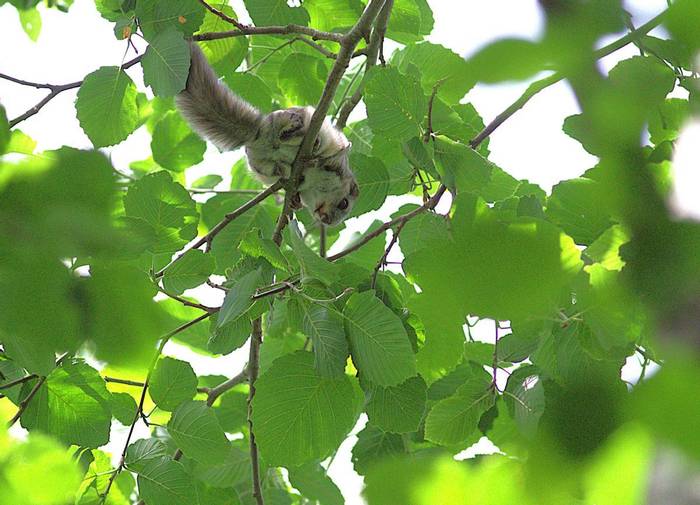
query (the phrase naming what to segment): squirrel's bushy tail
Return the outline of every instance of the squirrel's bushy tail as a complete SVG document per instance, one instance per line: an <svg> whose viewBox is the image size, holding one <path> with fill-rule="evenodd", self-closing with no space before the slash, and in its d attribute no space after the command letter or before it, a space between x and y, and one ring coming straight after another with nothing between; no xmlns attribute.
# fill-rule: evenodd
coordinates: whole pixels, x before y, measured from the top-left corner
<svg viewBox="0 0 700 505"><path fill-rule="evenodd" d="M263 117L257 109L233 93L225 84L221 83L201 50L196 43L191 43L191 64L186 88L176 96L175 101L181 113L195 132L214 143L222 151L235 149L254 139L258 131Z"/></svg>

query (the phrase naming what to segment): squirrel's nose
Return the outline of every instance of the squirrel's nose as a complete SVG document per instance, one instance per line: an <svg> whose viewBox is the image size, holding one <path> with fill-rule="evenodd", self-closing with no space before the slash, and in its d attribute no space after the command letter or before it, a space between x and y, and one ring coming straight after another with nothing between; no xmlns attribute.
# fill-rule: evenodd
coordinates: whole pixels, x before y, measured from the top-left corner
<svg viewBox="0 0 700 505"><path fill-rule="evenodd" d="M327 214L323 213L324 214L320 214L321 221L325 224L331 224L332 222L332 221L331 217Z"/></svg>

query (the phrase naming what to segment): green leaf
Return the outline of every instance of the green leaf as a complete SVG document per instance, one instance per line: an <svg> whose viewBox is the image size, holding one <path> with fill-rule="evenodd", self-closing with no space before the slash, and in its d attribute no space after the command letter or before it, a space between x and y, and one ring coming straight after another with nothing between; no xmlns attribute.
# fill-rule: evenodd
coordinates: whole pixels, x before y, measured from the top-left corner
<svg viewBox="0 0 700 505"><path fill-rule="evenodd" d="M358 216L370 211L378 209L382 206L386 199L391 181L389 174L383 163L380 159L366 156L359 154L352 154L350 162L358 184L360 192L359 196L351 212L350 217Z"/></svg>
<svg viewBox="0 0 700 505"><path fill-rule="evenodd" d="M200 250L195 249L188 251L177 261L165 270L162 279L164 289L170 293L178 295L182 294L185 290L196 287L204 283L214 271L215 267L215 259L209 254L207 254Z"/></svg>
<svg viewBox="0 0 700 505"><path fill-rule="evenodd" d="M117 67L102 67L87 76L80 87L75 104L78 119L82 128L95 147L103 147L116 144L127 138L138 126L138 112L136 100L137 92L135 85L125 71Z"/></svg>
<svg viewBox="0 0 700 505"><path fill-rule="evenodd" d="M673 141L677 140L685 123L688 119L690 115L690 110L689 101L676 98L672 98L667 100L656 108L652 113L650 117L648 126L651 142L657 146L665 141Z"/></svg>
<svg viewBox="0 0 700 505"><path fill-rule="evenodd" d="M589 245L613 224L611 217L605 205L601 205L602 193L599 182L589 179L579 178L564 181L554 186L551 196L547 200L546 216L553 223L561 227L563 231L572 237L577 244Z"/></svg>
<svg viewBox="0 0 700 505"><path fill-rule="evenodd" d="M133 420L137 410L137 406L135 400L130 394L121 392L111 393L111 408L113 417L119 421L122 424L126 426L130 426Z"/></svg>
<svg viewBox="0 0 700 505"><path fill-rule="evenodd" d="M677 0L671 5L665 18L665 25L677 41L687 46L691 51L695 52L700 46L700 35L696 29L694 22L700 15L700 5L694 0Z"/></svg>
<svg viewBox="0 0 700 505"><path fill-rule="evenodd" d="M292 222L289 227L288 235L294 253L300 264L302 276L302 280L311 278L319 280L327 285L331 285L337 281L339 273L336 265L321 257L309 248L305 243L295 222Z"/></svg>
<svg viewBox="0 0 700 505"><path fill-rule="evenodd" d="M197 378L190 364L187 362L168 357L162 357L158 362L151 378L149 385L149 393L156 404L162 409L168 411L174 411L178 405L185 401L190 400L194 397L197 391Z"/></svg>
<svg viewBox="0 0 700 505"><path fill-rule="evenodd" d="M198 42L211 65L219 75L227 76L232 74L244 59L248 51L248 37L230 37L216 40ZM199 33L221 32L231 29L231 24L207 10L205 14L204 20L199 29ZM231 7L222 3L214 4L216 9L237 20L237 16ZM238 88L233 88L238 94Z"/></svg>
<svg viewBox="0 0 700 505"><path fill-rule="evenodd" d="M30 403L21 418L21 425L28 430L39 430L52 435L66 443L96 448L108 442L111 419L111 396L102 377L92 368L83 362L66 360L60 367L53 370Z"/></svg>
<svg viewBox="0 0 700 505"><path fill-rule="evenodd" d="M448 232L447 221L436 213L424 212L406 222L399 236L399 243L401 250L406 257L425 247L433 241L438 241L448 239ZM405 215L419 206L410 204L402 206L399 210L393 217L400 215Z"/></svg>
<svg viewBox="0 0 700 505"><path fill-rule="evenodd" d="M268 84L257 75L249 73L235 72L224 76L224 80L228 86L244 99L264 112L272 112L272 93Z"/></svg>
<svg viewBox="0 0 700 505"><path fill-rule="evenodd" d="M293 24L308 25L309 20L309 16L304 7L289 7L285 0L244 0L245 7L256 26L281 25Z"/></svg>
<svg viewBox="0 0 700 505"><path fill-rule="evenodd" d="M249 272L237 279L226 294L224 301L218 315L217 324L219 328L236 319L247 311L253 303L252 297L257 289L264 284L264 279L259 269L257 269Z"/></svg>
<svg viewBox="0 0 700 505"><path fill-rule="evenodd" d="M152 41L160 33L170 28L175 28L186 36L191 35L198 30L204 19L205 9L197 0L171 0L164 2L157 0L139 0L136 7L136 14L139 19L139 24L147 40Z"/></svg>
<svg viewBox="0 0 700 505"><path fill-rule="evenodd" d="M621 270L625 263L621 258L619 252L621 246L630 241L630 234L626 229L619 225L614 225L604 232L592 243L585 249L584 255L609 270Z"/></svg>
<svg viewBox="0 0 700 505"><path fill-rule="evenodd" d="M198 503L192 479L186 472L182 464L169 457L163 457L159 459L148 459L138 474L139 497L150 505L190 505Z"/></svg>
<svg viewBox="0 0 700 505"><path fill-rule="evenodd" d="M355 471L361 475L366 475L371 466L384 459L397 456L407 452L401 435L385 432L369 424L357 435L357 441L352 450L352 460Z"/></svg>
<svg viewBox="0 0 700 505"><path fill-rule="evenodd" d="M27 135L18 129L14 129L11 133L10 139L6 149L8 153L33 154L37 144L37 142ZM0 152L3 150L0 146Z"/></svg>
<svg viewBox="0 0 700 505"><path fill-rule="evenodd" d="M453 239L446 241L433 241L426 248L415 253L406 259L404 265L422 289L422 293L445 313L462 318L468 314L507 320L547 313L554 308L562 291L582 267L579 251L571 239L550 223L533 218L517 218L507 222L500 222L498 213L488 208L484 201L463 193L456 198L456 209L452 221ZM445 297L445 286L450 286L451 297Z"/></svg>
<svg viewBox="0 0 700 505"><path fill-rule="evenodd" d="M371 69L368 76L364 99L366 105L369 124L375 134L404 141L421 134L423 125L423 120L427 113L427 100L418 82L412 76L401 74L395 67L383 67L379 66Z"/></svg>
<svg viewBox="0 0 700 505"><path fill-rule="evenodd" d="M196 236L199 217L195 203L185 188L173 181L171 175L165 171L159 171L145 176L135 183L131 184L124 198L124 206L126 216L139 219L147 223L153 230L153 242L149 248L153 253L171 253L180 249Z"/></svg>
<svg viewBox="0 0 700 505"><path fill-rule="evenodd" d="M462 192L479 192L488 185L492 172L496 166L468 145L453 141L445 137L436 137L435 142L435 155L442 182L451 189L456 189Z"/></svg>
<svg viewBox="0 0 700 505"><path fill-rule="evenodd" d="M261 237L261 232L257 229L253 229L245 235L240 244L240 250L253 258L264 258L275 268L289 272L290 268L289 264L277 245L272 240Z"/></svg>
<svg viewBox="0 0 700 505"><path fill-rule="evenodd" d="M184 39L181 33L171 27L155 35L148 47L141 62L144 73L144 83L152 88L155 95L166 97L173 96L184 89L188 77L190 62L190 50L188 44Z"/></svg>
<svg viewBox="0 0 700 505"><path fill-rule="evenodd" d="M346 304L344 311L345 325L350 344L353 361L362 377L380 386L389 386L396 385L415 375L416 371L415 357L405 330L399 318L375 296L373 291L353 294Z"/></svg>
<svg viewBox="0 0 700 505"><path fill-rule="evenodd" d="M389 20L387 35L390 38L404 44L420 40L425 36L430 34L433 28L434 21L432 11L426 0L395 0Z"/></svg>
<svg viewBox="0 0 700 505"><path fill-rule="evenodd" d="M396 64L400 72L407 73L409 65L415 65L420 69L421 83L423 89L426 94L432 94L433 87L437 86L437 95L451 103L455 103L462 99L475 83L477 74L473 74L466 62L462 57L444 46L427 42L408 45L403 50L392 53L392 63Z"/></svg>
<svg viewBox="0 0 700 505"><path fill-rule="evenodd" d="M3 460L0 470L0 503L11 505L55 505L73 502L74 497L80 486L82 475L80 467L63 446L50 437L31 432L24 443L14 445L2 450Z"/></svg>
<svg viewBox="0 0 700 505"><path fill-rule="evenodd" d="M201 162L206 148L206 143L196 134L191 130L187 124L177 112L171 111L164 116L156 125L153 134L151 145L154 160L162 167L172 171L179 172Z"/></svg>
<svg viewBox="0 0 700 505"><path fill-rule="evenodd" d="M22 10L18 10L21 26L24 31L33 42L37 41L41 30L42 24L41 16L39 12L35 7L30 9Z"/></svg>
<svg viewBox="0 0 700 505"><path fill-rule="evenodd" d="M636 56L618 63L609 73L609 78L611 82L625 92L632 93L632 97L638 100L637 107L646 107L661 103L669 92L673 90L675 82L674 71L653 57ZM645 82L646 86L639 86L639 82Z"/></svg>
<svg viewBox="0 0 700 505"><path fill-rule="evenodd" d="M409 433L417 430L424 414L426 403L426 394L427 386L421 376L413 377L398 385L385 388L372 386L369 392L366 408L370 423L387 432L398 433Z"/></svg>
<svg viewBox="0 0 700 505"><path fill-rule="evenodd" d="M346 29L353 26L362 13L362 4L357 0L306 0L303 5L310 17L310 26L322 31L337 31Z"/></svg>
<svg viewBox="0 0 700 505"><path fill-rule="evenodd" d="M194 465L192 473L197 479L205 482L211 486L219 488L228 488L243 484L249 483L251 478L251 466L249 453L232 445L226 458L223 462L214 464L197 462Z"/></svg>
<svg viewBox="0 0 700 505"><path fill-rule="evenodd" d="M212 189L220 183L224 179L219 175L210 174L212 175L206 175L199 178L192 183L192 188L203 189Z"/></svg>
<svg viewBox="0 0 700 505"><path fill-rule="evenodd" d="M207 350L212 353L226 355L243 346L248 339L252 331L252 324L247 314L245 312L234 319L221 326L217 325L216 318L213 319L211 335L207 343Z"/></svg>
<svg viewBox="0 0 700 505"><path fill-rule="evenodd" d="M545 67L548 55L546 48L537 43L521 39L500 39L480 50L467 61L471 75L477 76L480 82L489 83L516 80L524 80L534 75Z"/></svg>
<svg viewBox="0 0 700 505"><path fill-rule="evenodd" d="M425 438L437 444L446 445L457 445L466 441L476 429L481 415L494 404L494 392L490 387L490 383L482 378L473 378L459 388L454 396L439 401L429 412L425 422Z"/></svg>
<svg viewBox="0 0 700 505"><path fill-rule="evenodd" d="M326 377L338 377L343 375L349 351L342 319L336 311L319 304L310 304L301 298L298 303L303 315L303 322L304 334L311 338L314 354L314 362L315 368L319 375Z"/></svg>
<svg viewBox="0 0 700 505"><path fill-rule="evenodd" d="M326 470L319 464L315 463L311 463L298 468L293 468L289 470L289 475L290 483L307 499L316 501L324 505L343 505L345 502L342 494L336 485L327 474Z"/></svg>
<svg viewBox="0 0 700 505"><path fill-rule="evenodd" d="M279 70L278 83L279 88L284 90L288 105L305 104L313 104L317 103L322 93L328 73L328 69L325 62L322 58L301 53L291 53L282 63Z"/></svg>
<svg viewBox="0 0 700 505"><path fill-rule="evenodd" d="M0 154L4 154L8 145L10 141L11 132L9 126L5 108L0 104Z"/></svg>
<svg viewBox="0 0 700 505"><path fill-rule="evenodd" d="M125 463L130 471L141 472L147 463L152 460L159 460L168 457L166 445L160 440L155 438L147 438L138 440L130 444L126 452Z"/></svg>
<svg viewBox="0 0 700 505"><path fill-rule="evenodd" d="M335 450L356 422L360 398L349 378L345 376L338 378L321 377L315 370L311 353L300 351L277 359L272 365L256 382L256 394L253 401L253 424L258 444L263 458L269 465L296 466L315 460L323 459Z"/></svg>
<svg viewBox="0 0 700 505"><path fill-rule="evenodd" d="M197 401L187 401L180 404L173 413L168 425L168 431L177 445L185 455L197 461L208 464L223 462L230 452L230 443L227 439L213 410L203 402Z"/></svg>

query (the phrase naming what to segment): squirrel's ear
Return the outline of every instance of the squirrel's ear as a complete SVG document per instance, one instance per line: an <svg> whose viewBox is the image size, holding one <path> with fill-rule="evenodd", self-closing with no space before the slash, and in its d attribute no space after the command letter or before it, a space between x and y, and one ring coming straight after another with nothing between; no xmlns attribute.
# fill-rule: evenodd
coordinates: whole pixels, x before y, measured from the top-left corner
<svg viewBox="0 0 700 505"><path fill-rule="evenodd" d="M354 197L355 197L359 196L359 187L356 182L353 181L350 188L350 195Z"/></svg>

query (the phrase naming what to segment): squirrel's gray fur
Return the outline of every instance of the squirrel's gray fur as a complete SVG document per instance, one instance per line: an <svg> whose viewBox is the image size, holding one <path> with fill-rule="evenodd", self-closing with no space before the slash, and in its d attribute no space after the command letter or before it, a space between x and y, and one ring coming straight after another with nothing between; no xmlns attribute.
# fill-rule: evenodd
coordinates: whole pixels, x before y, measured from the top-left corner
<svg viewBox="0 0 700 505"><path fill-rule="evenodd" d="M313 107L293 107L264 115L221 83L198 46L191 43L191 63L186 88L176 96L176 104L195 132L214 143L220 150L225 151L244 146L250 167L264 183L271 184L282 178L290 178L291 168L314 111ZM359 189L348 162L349 142L343 133L331 125L327 117L321 127L310 159L304 161L301 183L295 201L308 209L316 219L327 224L337 224L347 216L359 194Z"/></svg>

